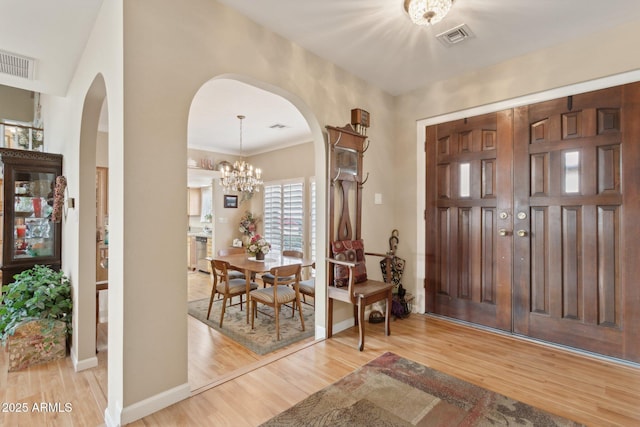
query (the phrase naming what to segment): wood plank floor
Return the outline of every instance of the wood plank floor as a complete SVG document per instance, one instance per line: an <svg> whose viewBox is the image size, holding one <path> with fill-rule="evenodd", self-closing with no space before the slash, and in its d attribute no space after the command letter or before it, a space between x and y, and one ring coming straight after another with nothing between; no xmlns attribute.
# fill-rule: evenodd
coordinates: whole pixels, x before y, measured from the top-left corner
<svg viewBox="0 0 640 427"><path fill-rule="evenodd" d="M189 318L189 382L193 391L191 398L135 422L131 426L256 426L385 352L390 351L464 380L591 426L640 426L640 367L608 361L427 316L412 314L409 318L392 322L392 336L383 336L383 324L369 324L365 351L357 352L357 331L352 328L322 342L303 344L300 349L290 347L274 355L258 356L193 319ZM3 405L25 402L29 407L29 413L0 412L0 426L103 426L107 387L106 350L98 353L99 367L75 374L69 358L14 373L7 374L6 352L0 351L0 398ZM209 292L205 274L190 275L189 299L206 297ZM41 402L72 403L71 412L34 413L31 405ZM106 326L101 324L99 340L106 340Z"/></svg>

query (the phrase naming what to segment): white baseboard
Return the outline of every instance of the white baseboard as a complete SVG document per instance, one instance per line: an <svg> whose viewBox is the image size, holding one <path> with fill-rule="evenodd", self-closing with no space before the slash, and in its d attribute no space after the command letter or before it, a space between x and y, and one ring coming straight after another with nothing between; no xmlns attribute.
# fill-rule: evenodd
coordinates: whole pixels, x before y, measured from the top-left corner
<svg viewBox="0 0 640 427"><path fill-rule="evenodd" d="M333 325L333 334L336 334L340 332L355 326L355 322L352 316L351 318L342 321Z"/></svg>
<svg viewBox="0 0 640 427"><path fill-rule="evenodd" d="M125 425L165 408L173 404L188 398L191 394L189 385L186 383L165 391L156 395L133 404L122 409L120 417L119 423L113 424L111 423L117 420L105 420L108 426L116 427L120 425ZM105 411L105 418L108 414Z"/></svg>
<svg viewBox="0 0 640 427"><path fill-rule="evenodd" d="M98 360L96 356L90 357L81 361L77 360L77 355L71 350L70 355L74 368L74 372L79 372L85 370L99 366L98 365Z"/></svg>
<svg viewBox="0 0 640 427"><path fill-rule="evenodd" d="M121 425L122 424L116 422L111 416L109 412L109 408L106 408L104 418L106 427L120 427ZM119 418L121 413L121 409L119 407L117 410L118 415L117 417Z"/></svg>
<svg viewBox="0 0 640 427"><path fill-rule="evenodd" d="M326 329L324 326L317 326L316 324L315 329L315 340L318 340L325 339L327 334Z"/></svg>

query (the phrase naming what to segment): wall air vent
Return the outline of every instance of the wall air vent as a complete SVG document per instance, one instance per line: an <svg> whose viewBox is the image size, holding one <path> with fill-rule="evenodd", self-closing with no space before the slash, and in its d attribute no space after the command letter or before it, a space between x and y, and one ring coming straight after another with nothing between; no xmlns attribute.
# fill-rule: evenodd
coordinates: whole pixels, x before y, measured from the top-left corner
<svg viewBox="0 0 640 427"><path fill-rule="evenodd" d="M34 59L0 50L0 73L22 78L33 80L35 75L35 70L36 60Z"/></svg>
<svg viewBox="0 0 640 427"><path fill-rule="evenodd" d="M469 38L475 37L474 35L466 24L462 24L460 25L441 33L436 36L439 41L443 44L448 47L452 45L457 44Z"/></svg>

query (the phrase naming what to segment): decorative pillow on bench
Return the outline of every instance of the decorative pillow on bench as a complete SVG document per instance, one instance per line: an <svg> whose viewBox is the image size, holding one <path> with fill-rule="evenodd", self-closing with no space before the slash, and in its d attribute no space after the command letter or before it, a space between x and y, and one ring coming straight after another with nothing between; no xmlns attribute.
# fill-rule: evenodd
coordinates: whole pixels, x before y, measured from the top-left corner
<svg viewBox="0 0 640 427"><path fill-rule="evenodd" d="M366 264L364 254L364 246L362 240L351 240L347 241L335 241L331 243L333 257L338 260L342 261L355 262L356 266L354 269L354 283L360 283L367 280ZM341 287L348 285L349 271L348 267L340 265L334 265L334 286Z"/></svg>

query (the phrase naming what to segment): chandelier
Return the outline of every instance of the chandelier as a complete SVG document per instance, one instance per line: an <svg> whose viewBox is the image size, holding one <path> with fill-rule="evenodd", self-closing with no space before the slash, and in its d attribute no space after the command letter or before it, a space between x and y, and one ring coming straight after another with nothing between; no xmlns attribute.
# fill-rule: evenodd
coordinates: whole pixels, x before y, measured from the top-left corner
<svg viewBox="0 0 640 427"><path fill-rule="evenodd" d="M454 0L404 0L404 8L413 22L417 25L421 25L423 26L437 23L442 20L449 11L452 5Z"/></svg>
<svg viewBox="0 0 640 427"><path fill-rule="evenodd" d="M242 140L242 120L246 117L242 115L237 115L240 122L240 153L241 159L234 162L233 167L228 164L221 166L220 171L223 175L219 182L226 192L231 191L249 193L259 192L263 182L261 179L261 169L254 167L243 159Z"/></svg>

